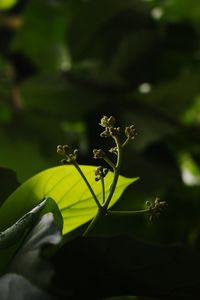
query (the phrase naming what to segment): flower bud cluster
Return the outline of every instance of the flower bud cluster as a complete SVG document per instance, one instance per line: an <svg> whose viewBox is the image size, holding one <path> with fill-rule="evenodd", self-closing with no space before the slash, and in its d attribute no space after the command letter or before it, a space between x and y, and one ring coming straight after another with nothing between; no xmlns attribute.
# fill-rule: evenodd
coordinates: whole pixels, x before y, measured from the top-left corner
<svg viewBox="0 0 200 300"><path fill-rule="evenodd" d="M94 159L102 159L106 156L105 152L101 149L94 149L93 151Z"/></svg>
<svg viewBox="0 0 200 300"><path fill-rule="evenodd" d="M108 169L106 168L101 167L103 166L99 166L95 171L95 181L99 181L100 180L106 176L108 172Z"/></svg>
<svg viewBox="0 0 200 300"><path fill-rule="evenodd" d="M156 198L154 202L147 201L146 204L149 209L150 213L150 221L152 221L160 216L161 213L166 209L168 205L166 201L162 201L158 198Z"/></svg>
<svg viewBox="0 0 200 300"><path fill-rule="evenodd" d="M120 127L114 127L115 123L115 118L113 116L107 117L108 116L103 116L103 118L101 120L100 124L104 129L104 131L99 135L102 137L106 137L104 138L111 137L119 136L120 132Z"/></svg>
<svg viewBox="0 0 200 300"><path fill-rule="evenodd" d="M110 148L109 151L111 153L117 155L118 154L118 150L117 147L112 147L114 148Z"/></svg>
<svg viewBox="0 0 200 300"><path fill-rule="evenodd" d="M67 145L58 145L57 148L57 153L65 158L61 160L62 164L69 164L75 162L77 159L78 151L76 148L72 153L69 146Z"/></svg>
<svg viewBox="0 0 200 300"><path fill-rule="evenodd" d="M104 129L104 131L99 135L104 138L111 137L115 139L115 140L117 139L121 132L121 128L119 127L115 127L115 118L112 116L108 117L104 115L100 122L100 127L101 125ZM121 144L119 140L118 141L119 145L120 143L122 148L123 148L131 141L129 140L134 140L137 135L136 129L134 125L129 126L125 127L124 131L126 138L125 142ZM118 155L118 151L116 146L115 148L111 148L109 151L114 154Z"/></svg>
<svg viewBox="0 0 200 300"><path fill-rule="evenodd" d="M115 123L115 118L112 116L111 116L108 118L107 116L103 116L100 122L100 125L105 128L110 127L114 127Z"/></svg>
<svg viewBox="0 0 200 300"><path fill-rule="evenodd" d="M134 125L130 125L132 126L125 127L125 133L126 137L133 140L133 138L134 140L137 134L136 129Z"/></svg>

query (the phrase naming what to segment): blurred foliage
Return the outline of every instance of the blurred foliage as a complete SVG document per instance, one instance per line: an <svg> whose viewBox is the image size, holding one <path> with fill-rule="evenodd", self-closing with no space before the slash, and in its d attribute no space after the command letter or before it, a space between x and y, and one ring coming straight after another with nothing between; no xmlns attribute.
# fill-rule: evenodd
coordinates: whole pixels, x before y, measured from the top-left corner
<svg viewBox="0 0 200 300"><path fill-rule="evenodd" d="M21 0L13 7L0 13L0 115L0 166L11 168L16 171L21 182L43 169L59 164L55 151L56 145L66 141L81 150L80 163L94 164L91 158L91 150L104 142L98 136L98 120L104 114L114 114L121 125L135 123L139 134L137 140L127 152L124 161L122 173L127 176L141 176L137 190L130 189L125 198L118 204L120 208L139 208L148 200L158 195L169 202L169 207L174 206L173 215L166 214L172 224L178 216L182 216L186 204L182 203L181 209L174 203L172 191L179 190L179 199L186 188L190 190L190 206L198 201L191 191L198 189L200 154L199 137L200 53L199 42L200 28L198 22L200 7L198 2L185 1L147 1L133 0L117 1L47 0L43 1L33 0ZM144 221L133 221L135 234L143 232L142 236L148 239L161 238L156 233L161 221L150 226ZM184 235L177 233L176 239L188 242L191 231ZM162 239L170 240L167 224L162 234ZM187 176L193 179L187 187ZM198 224L191 230L198 231ZM189 164L184 162L190 157Z"/></svg>
<svg viewBox="0 0 200 300"><path fill-rule="evenodd" d="M107 145L107 141L99 138L97 124L102 115L114 115L122 126L134 123L138 131L138 136L134 144L126 150L122 170L123 175L133 177L139 176L140 180L133 187L128 189L121 200L116 204L115 209L141 209L146 201L158 196L169 204L167 212L151 225L147 219L138 216L134 218L114 217L104 220L96 232L103 234L130 233L143 240L165 244L166 243L181 242L200 250L200 225L199 221L200 199L200 145L199 140L200 132L200 3L196 0L44 0L20 0L11 7L11 1L7 1L7 10L0 8L0 166L14 170L21 182L38 172L60 163L56 153L56 145L66 142L81 150L80 164L94 164L91 153L93 148Z"/></svg>
<svg viewBox="0 0 200 300"><path fill-rule="evenodd" d="M17 2L17 0L1 0L0 4L0 8L1 10L8 9L12 8Z"/></svg>
<svg viewBox="0 0 200 300"><path fill-rule="evenodd" d="M16 174L12 171L8 169L4 168L0 168L0 180L1 184L0 195L0 205L7 199L10 194L16 190L19 185L19 183L16 177Z"/></svg>

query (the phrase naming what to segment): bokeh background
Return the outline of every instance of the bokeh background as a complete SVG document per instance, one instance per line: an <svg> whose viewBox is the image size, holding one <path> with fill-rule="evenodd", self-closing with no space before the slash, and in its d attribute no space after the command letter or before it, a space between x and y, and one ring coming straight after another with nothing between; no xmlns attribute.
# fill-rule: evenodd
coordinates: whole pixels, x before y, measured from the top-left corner
<svg viewBox="0 0 200 300"><path fill-rule="evenodd" d="M138 132L137 138L125 152L122 170L122 175L134 177L139 176L140 180L127 190L115 209L143 209L145 201L154 199L158 196L169 204L167 210L159 219L150 224L148 218L140 217L122 219L115 218L102 225L101 229L108 233L129 232L143 240L162 243L182 242L193 247L200 248L200 223L199 219L200 201L200 32L200 2L196 0L32 0L0 0L0 166L10 168L16 172L20 182L45 169L59 164L59 158L56 153L57 144L67 144L80 149L79 164L96 164L92 157L92 149L109 146L108 142L99 137L100 129L98 123L102 115L114 115L120 126L135 124Z"/></svg>

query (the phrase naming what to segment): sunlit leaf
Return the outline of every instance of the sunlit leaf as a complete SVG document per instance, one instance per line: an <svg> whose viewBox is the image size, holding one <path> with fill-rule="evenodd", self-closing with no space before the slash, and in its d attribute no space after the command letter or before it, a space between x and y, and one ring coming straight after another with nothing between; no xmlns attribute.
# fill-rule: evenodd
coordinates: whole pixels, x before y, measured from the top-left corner
<svg viewBox="0 0 200 300"><path fill-rule="evenodd" d="M54 199L58 205L64 220L63 235L85 223L94 217L97 211L97 207L87 187L77 171L73 166L59 166L44 171L36 175L27 181L22 185L9 197L0 210L0 218L1 220L0 229L4 229L12 224L20 217L36 205L45 197L50 197ZM101 201L101 184L94 179L94 174L95 166L81 166L82 171L83 171L100 201ZM125 188L138 178L126 178L120 175L118 182L111 204L112 205L119 199ZM108 194L113 175L111 171L105 178L106 194Z"/></svg>

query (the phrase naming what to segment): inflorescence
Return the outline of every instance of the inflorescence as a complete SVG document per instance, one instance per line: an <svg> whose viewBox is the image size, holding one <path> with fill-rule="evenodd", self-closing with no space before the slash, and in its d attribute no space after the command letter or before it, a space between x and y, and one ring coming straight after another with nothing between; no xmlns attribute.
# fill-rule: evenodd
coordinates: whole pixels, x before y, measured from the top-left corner
<svg viewBox="0 0 200 300"><path fill-rule="evenodd" d="M100 160L101 159L105 161L111 168L113 172L113 178L107 198L105 198L105 194L104 179L108 173L109 169L102 166L98 166L94 172L94 177L95 181L101 181L102 185L102 196L103 200L101 204L95 194L90 184L87 180L80 167L77 162L78 153L77 149L73 150L72 151L68 145L57 145L57 153L63 157L62 164L73 164L80 174L88 187L98 207L98 211L104 214L112 214L112 211L108 210L108 207L116 187L119 175L119 172L122 160L122 154L123 150L130 142L136 138L137 134L136 129L134 125L127 126L124 130L124 141L122 141L121 136L122 132L121 128L116 126L116 121L113 116L107 117L108 116L103 116L99 124L103 129L100 135L103 138L113 138L115 145L107 151L117 156L117 161L113 162L107 155L103 149L93 149L93 155L94 159ZM150 220L153 220L159 216L168 204L164 201L160 201L157 197L154 202L146 202L147 210L124 212L113 212L113 214L118 214L126 213L130 215L137 213L148 213L150 216Z"/></svg>

